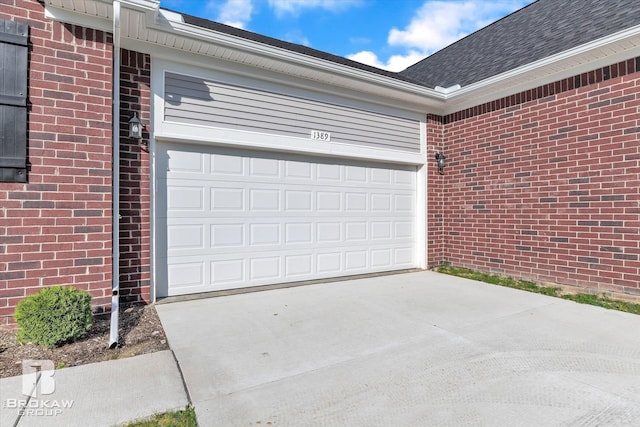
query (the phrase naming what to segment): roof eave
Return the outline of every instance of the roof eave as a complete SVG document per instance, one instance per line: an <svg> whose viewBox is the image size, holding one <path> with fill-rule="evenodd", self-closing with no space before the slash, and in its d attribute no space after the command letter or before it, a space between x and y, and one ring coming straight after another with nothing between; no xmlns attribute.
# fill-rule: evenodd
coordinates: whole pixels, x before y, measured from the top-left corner
<svg viewBox="0 0 640 427"><path fill-rule="evenodd" d="M319 58L313 57L277 47L210 30L205 29L182 23L170 22L171 31L184 37L207 41L216 45L239 51L256 58L256 63L243 62L245 65L264 66L266 60L269 64L269 69L273 71L279 68L286 68L289 73L293 71L284 64L301 67L306 70L303 77L333 85L339 84L343 86L377 94L381 94L382 89L398 93L386 93L392 97L400 97L406 101L408 96L413 97L412 101L418 105L442 108L443 96L434 90L420 85L354 68ZM162 26L154 27L162 31Z"/></svg>
<svg viewBox="0 0 640 427"><path fill-rule="evenodd" d="M189 44L189 49L182 51L230 62L236 61L242 65L288 75L326 85L328 89L335 90L342 88L361 93L371 98L385 99L397 105L438 114L443 113L445 95L434 90L417 84L351 67L338 63L232 35L184 23L173 14L162 11L158 0L122 0L122 45L126 48L128 43L139 49L141 43L180 50L175 47ZM113 2L106 0L45 0L48 15L53 19L109 31L112 11L105 11L105 6ZM98 8L101 12L96 14Z"/></svg>
<svg viewBox="0 0 640 427"><path fill-rule="evenodd" d="M444 109L444 115L460 111L508 96L516 94L567 78L640 56L640 25L638 25L548 57L466 86L446 95L446 105Z"/></svg>

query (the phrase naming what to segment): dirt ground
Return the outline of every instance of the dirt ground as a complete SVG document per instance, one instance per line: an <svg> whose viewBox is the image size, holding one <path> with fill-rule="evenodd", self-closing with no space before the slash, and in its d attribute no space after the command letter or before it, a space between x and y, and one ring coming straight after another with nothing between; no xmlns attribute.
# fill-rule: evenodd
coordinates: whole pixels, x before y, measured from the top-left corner
<svg viewBox="0 0 640 427"><path fill-rule="evenodd" d="M15 338L15 331L0 330L0 378L21 375L22 371L21 363L23 359L52 360L58 368L75 366L102 361L123 358L163 350L169 348L165 334L153 305L137 305L121 309L119 320L119 342L117 347L109 350L110 315L97 316L92 327L85 337L78 341L50 349L30 343L20 345Z"/></svg>

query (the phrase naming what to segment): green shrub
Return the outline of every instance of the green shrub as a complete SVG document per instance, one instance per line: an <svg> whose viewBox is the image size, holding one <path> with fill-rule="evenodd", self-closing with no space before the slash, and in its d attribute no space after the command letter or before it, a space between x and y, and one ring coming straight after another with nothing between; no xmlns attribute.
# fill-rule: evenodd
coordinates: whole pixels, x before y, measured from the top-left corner
<svg viewBox="0 0 640 427"><path fill-rule="evenodd" d="M33 342L48 347L52 347L82 338L92 326L93 318L91 307L91 297L88 292L71 287L53 286L42 290L36 294L27 297L18 303L15 312L15 318L18 325L17 339L21 342Z"/></svg>

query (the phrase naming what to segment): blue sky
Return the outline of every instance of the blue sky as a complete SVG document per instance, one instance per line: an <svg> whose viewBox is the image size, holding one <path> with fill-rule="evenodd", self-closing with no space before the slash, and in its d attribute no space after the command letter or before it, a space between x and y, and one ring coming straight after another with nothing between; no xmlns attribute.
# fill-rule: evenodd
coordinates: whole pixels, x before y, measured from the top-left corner
<svg viewBox="0 0 640 427"><path fill-rule="evenodd" d="M391 71L400 71L432 53L528 4L534 0L161 0L161 7L209 19L279 39L301 44Z"/></svg>

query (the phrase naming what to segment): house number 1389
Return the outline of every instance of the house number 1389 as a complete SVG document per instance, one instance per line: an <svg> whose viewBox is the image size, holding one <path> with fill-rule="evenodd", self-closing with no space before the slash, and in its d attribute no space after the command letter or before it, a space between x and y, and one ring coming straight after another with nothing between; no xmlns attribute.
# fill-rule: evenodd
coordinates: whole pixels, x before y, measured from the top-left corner
<svg viewBox="0 0 640 427"><path fill-rule="evenodd" d="M311 139L315 140L326 141L330 141L330 137L331 137L329 132L318 131L316 130L312 130L311 133Z"/></svg>

